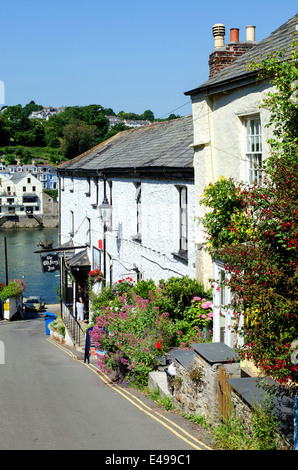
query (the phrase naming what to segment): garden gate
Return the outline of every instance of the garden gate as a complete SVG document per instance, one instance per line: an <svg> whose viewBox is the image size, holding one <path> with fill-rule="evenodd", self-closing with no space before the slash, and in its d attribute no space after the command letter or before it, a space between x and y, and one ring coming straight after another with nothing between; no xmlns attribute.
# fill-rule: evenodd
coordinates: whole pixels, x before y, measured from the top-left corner
<svg viewBox="0 0 298 470"><path fill-rule="evenodd" d="M219 367L219 411L221 419L224 421L230 418L232 409L231 390L231 386L227 383L227 379L230 378L226 373L225 369L223 366Z"/></svg>

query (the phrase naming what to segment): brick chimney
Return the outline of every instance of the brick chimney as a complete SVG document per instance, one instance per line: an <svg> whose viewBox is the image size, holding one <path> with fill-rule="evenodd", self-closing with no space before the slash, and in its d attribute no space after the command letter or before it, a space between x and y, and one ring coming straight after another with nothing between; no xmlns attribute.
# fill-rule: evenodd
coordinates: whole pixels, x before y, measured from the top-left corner
<svg viewBox="0 0 298 470"><path fill-rule="evenodd" d="M255 26L246 26L246 42L239 42L239 28L234 28L230 29L230 42L226 46L224 42L225 32L225 25L218 23L213 26L212 30L214 38L214 49L209 58L209 78L213 77L216 74L222 69L233 62L240 56L255 45Z"/></svg>

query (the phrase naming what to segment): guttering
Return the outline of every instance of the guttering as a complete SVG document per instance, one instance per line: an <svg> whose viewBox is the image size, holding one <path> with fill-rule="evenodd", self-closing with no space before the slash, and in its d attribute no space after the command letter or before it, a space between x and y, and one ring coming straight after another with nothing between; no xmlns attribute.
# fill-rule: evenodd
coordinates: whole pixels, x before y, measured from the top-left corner
<svg viewBox="0 0 298 470"><path fill-rule="evenodd" d="M179 179L194 180L194 166L190 167L143 167L109 168L105 168L98 170L81 169L77 168L72 170L68 168L64 170L60 169L59 172L61 175L69 176L94 177L95 175L102 178L104 173L104 178L121 177L135 178L139 177L151 179Z"/></svg>

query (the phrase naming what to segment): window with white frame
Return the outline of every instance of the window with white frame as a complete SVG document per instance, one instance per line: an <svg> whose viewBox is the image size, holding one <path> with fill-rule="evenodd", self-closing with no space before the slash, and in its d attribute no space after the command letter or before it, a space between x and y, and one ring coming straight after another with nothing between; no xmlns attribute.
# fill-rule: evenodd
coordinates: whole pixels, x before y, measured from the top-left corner
<svg viewBox="0 0 298 470"><path fill-rule="evenodd" d="M137 241L141 241L142 222L141 221L142 216L141 209L141 182L136 182L135 184L134 182L135 190L136 211L136 234L133 235L132 238Z"/></svg>
<svg viewBox="0 0 298 470"><path fill-rule="evenodd" d="M70 222L71 232L70 230L69 234L72 238L74 235L74 213L71 209L70 212Z"/></svg>
<svg viewBox="0 0 298 470"><path fill-rule="evenodd" d="M188 237L187 233L188 229L187 224L187 188L185 187L180 187L178 188L179 192L179 210L180 214L179 221L179 228L180 232L179 241L179 253L182 254L186 254L188 249Z"/></svg>
<svg viewBox="0 0 298 470"><path fill-rule="evenodd" d="M243 344L243 337L238 335L238 328L242 329L243 323L243 318L241 315L237 326L237 319L234 314L232 306L233 300L233 296L231 291L227 284L230 276L226 271L223 263L219 260L214 260L213 265L214 284L213 287L213 342L222 342L232 348Z"/></svg>
<svg viewBox="0 0 298 470"><path fill-rule="evenodd" d="M262 146L261 125L260 116L254 116L252 117L246 118L244 122L245 126L245 156L247 171L247 182L250 184L261 184L262 180Z"/></svg>
<svg viewBox="0 0 298 470"><path fill-rule="evenodd" d="M90 177L87 177L87 191L85 193L86 196L89 197L90 197L91 193L91 181Z"/></svg>
<svg viewBox="0 0 298 470"><path fill-rule="evenodd" d="M95 189L95 198L94 205L96 208L99 204L99 179L97 178L94 179Z"/></svg>
<svg viewBox="0 0 298 470"><path fill-rule="evenodd" d="M108 189L107 187L108 193L108 200L110 205L112 206L113 201L112 194L112 189L113 185L112 181L108 181ZM110 230L112 229L113 217L113 211L112 211L109 223L107 228Z"/></svg>
<svg viewBox="0 0 298 470"><path fill-rule="evenodd" d="M91 220L90 218L86 218L87 220L87 227L86 238L86 242L87 246L91 247Z"/></svg>

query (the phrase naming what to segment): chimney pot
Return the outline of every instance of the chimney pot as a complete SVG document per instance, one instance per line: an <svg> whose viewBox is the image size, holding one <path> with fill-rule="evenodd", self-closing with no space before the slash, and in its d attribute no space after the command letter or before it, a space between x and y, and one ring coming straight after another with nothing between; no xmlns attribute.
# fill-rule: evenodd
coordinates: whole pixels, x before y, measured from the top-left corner
<svg viewBox="0 0 298 470"><path fill-rule="evenodd" d="M246 41L250 41L255 42L255 26L253 26L249 25L251 26L246 26Z"/></svg>
<svg viewBox="0 0 298 470"><path fill-rule="evenodd" d="M214 47L216 48L220 47L224 47L225 25L219 23L217 24L216 24L212 27L212 31L214 38Z"/></svg>
<svg viewBox="0 0 298 470"><path fill-rule="evenodd" d="M237 28L234 28L230 29L230 42L239 42L239 29Z"/></svg>

